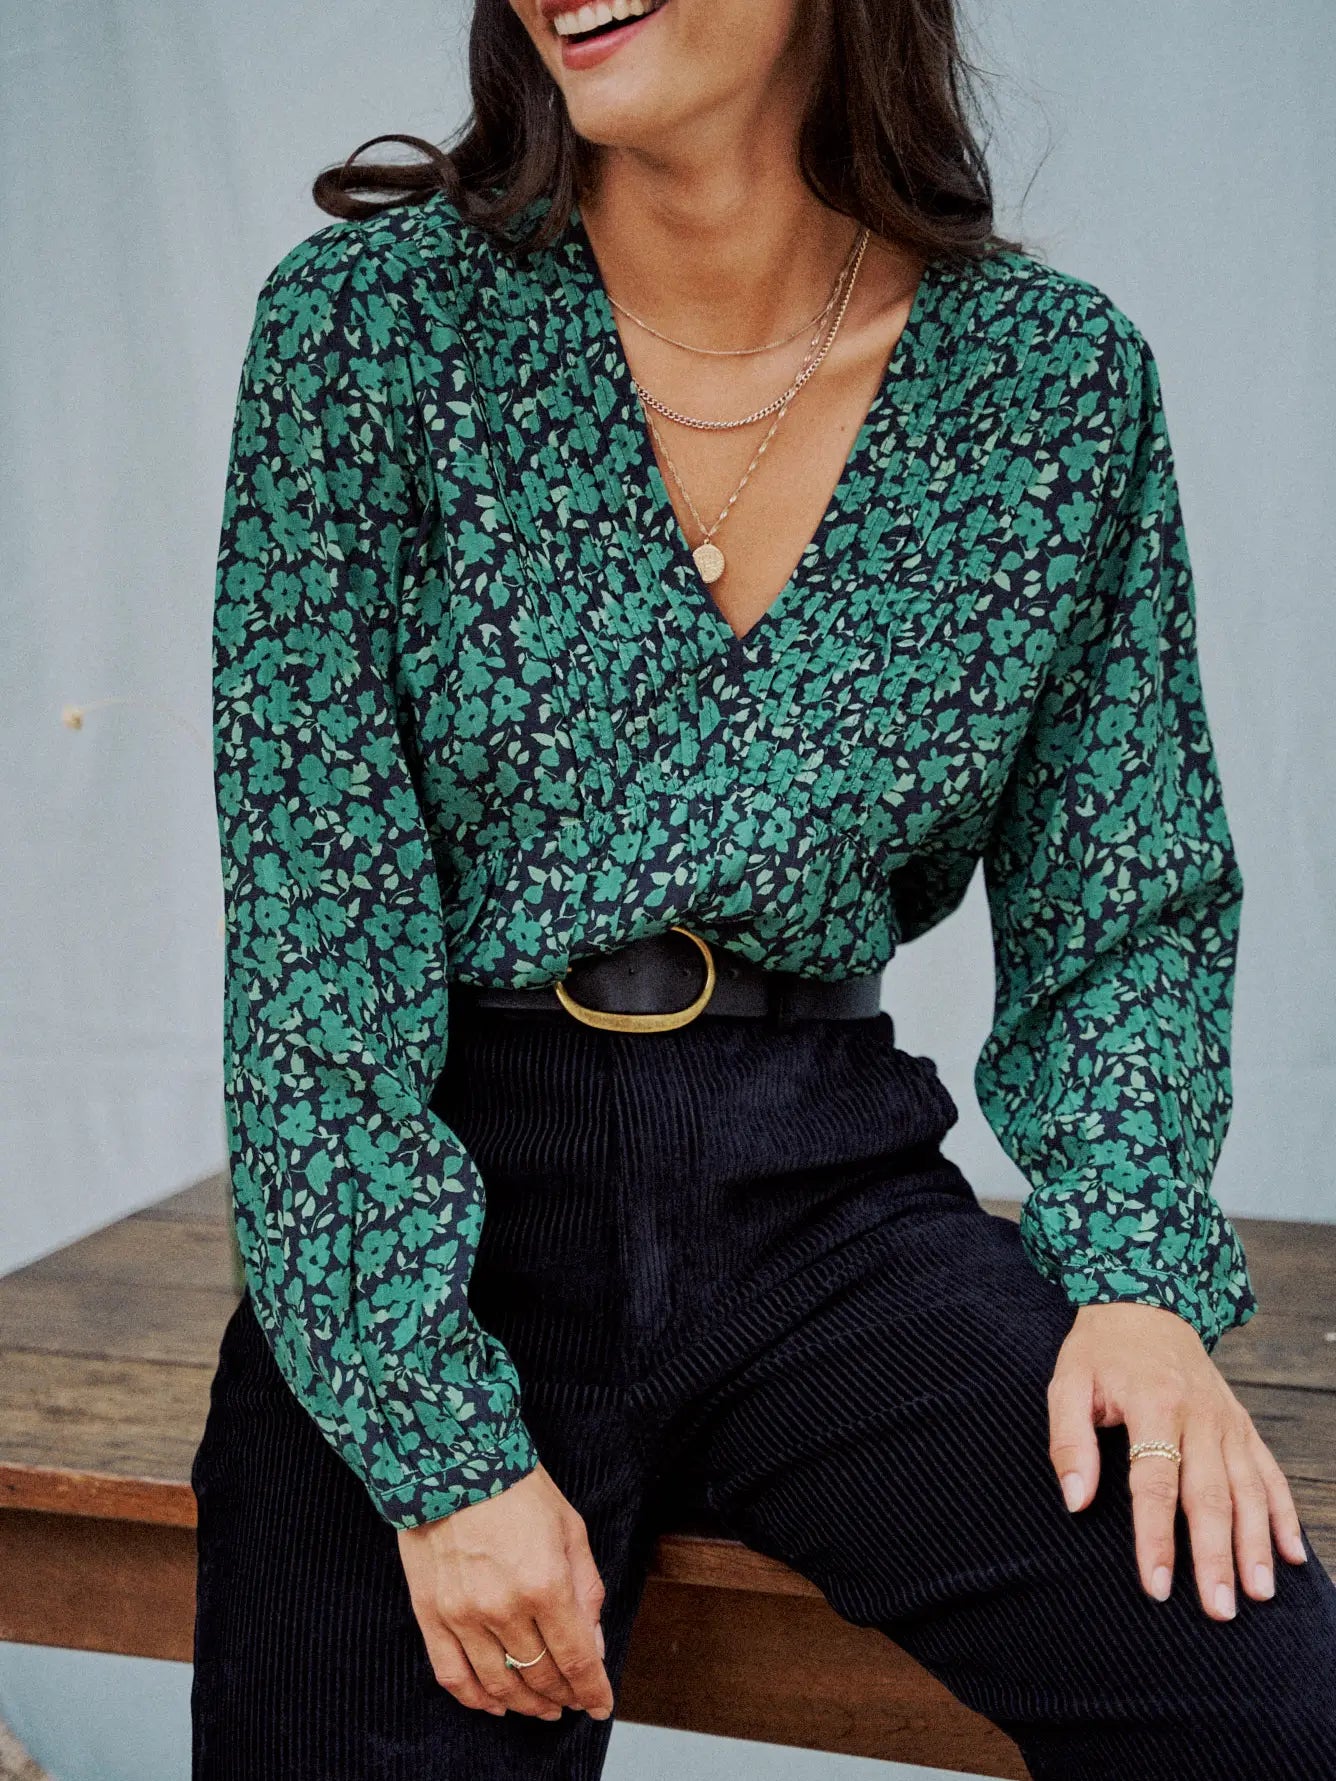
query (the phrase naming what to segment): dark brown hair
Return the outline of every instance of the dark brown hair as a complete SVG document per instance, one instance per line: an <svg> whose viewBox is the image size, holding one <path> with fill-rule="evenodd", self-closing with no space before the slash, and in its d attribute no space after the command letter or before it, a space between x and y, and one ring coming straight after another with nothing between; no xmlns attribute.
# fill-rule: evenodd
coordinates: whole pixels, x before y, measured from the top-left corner
<svg viewBox="0 0 1336 1781"><path fill-rule="evenodd" d="M822 62L800 128L798 165L815 196L878 234L934 258L969 260L1023 244L995 235L992 188L984 153L975 135L978 107L974 68L960 47L956 0L826 0L829 9ZM589 190L599 147L576 135L557 87L508 0L475 0L467 58L472 110L446 150L416 136L384 135L362 144L339 166L323 170L312 184L316 206L333 217L361 218L444 191L468 221L488 232L500 246L519 255L550 245L565 228L572 203ZM364 149L382 141L400 141L422 152L419 161L353 165ZM526 212L541 199L536 222Z"/></svg>

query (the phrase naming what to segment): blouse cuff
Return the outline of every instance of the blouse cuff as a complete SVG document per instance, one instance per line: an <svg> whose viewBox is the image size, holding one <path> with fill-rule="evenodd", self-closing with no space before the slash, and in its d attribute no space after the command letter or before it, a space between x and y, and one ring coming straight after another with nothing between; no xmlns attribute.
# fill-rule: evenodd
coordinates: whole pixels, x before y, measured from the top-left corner
<svg viewBox="0 0 1336 1781"><path fill-rule="evenodd" d="M408 1478L396 1486L385 1486L371 1479L368 1490L380 1516L396 1528L407 1529L447 1517L461 1508L497 1495L535 1469L540 1457L526 1426L517 1417L499 1445L471 1452L445 1471L438 1470Z"/></svg>
<svg viewBox="0 0 1336 1781"><path fill-rule="evenodd" d="M1195 1235L1185 1245L1181 1268L1165 1269L1161 1243L1143 1248L1119 1239L1119 1246L1101 1250L1084 1243L1078 1247L1063 1241L1064 1221L1059 1204L1040 1190L1021 1203L1020 1234L1025 1251L1041 1273L1058 1284L1075 1305L1132 1301L1170 1309L1192 1324L1209 1354L1228 1329L1241 1326L1259 1310L1237 1232L1212 1199L1200 1210Z"/></svg>

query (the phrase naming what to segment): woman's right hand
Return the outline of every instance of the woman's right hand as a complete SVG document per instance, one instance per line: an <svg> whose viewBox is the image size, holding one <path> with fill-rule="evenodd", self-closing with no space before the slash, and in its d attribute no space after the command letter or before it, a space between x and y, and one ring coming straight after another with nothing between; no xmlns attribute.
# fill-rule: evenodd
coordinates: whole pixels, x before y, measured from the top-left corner
<svg viewBox="0 0 1336 1781"><path fill-rule="evenodd" d="M546 1719L558 1719L567 1704L604 1720L613 1710L613 1693L603 1664L604 1642L599 1620L605 1590L588 1544L584 1521L540 1465L493 1497L461 1508L445 1518L398 1531L399 1548L414 1610L437 1680L463 1704L499 1714L510 1708ZM505 1666L504 1651L522 1659L532 1658L546 1645L549 1651L539 1662L519 1670Z"/></svg>

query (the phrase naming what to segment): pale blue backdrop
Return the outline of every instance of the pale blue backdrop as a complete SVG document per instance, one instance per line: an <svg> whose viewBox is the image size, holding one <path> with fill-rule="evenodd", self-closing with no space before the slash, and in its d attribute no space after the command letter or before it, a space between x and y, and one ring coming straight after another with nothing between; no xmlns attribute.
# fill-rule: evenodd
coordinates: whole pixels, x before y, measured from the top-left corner
<svg viewBox="0 0 1336 1781"><path fill-rule="evenodd" d="M220 1166L218 883L207 747L209 605L225 455L241 352L260 278L290 245L325 222L307 196L314 171L385 130L441 139L462 114L464 1L228 0L226 6L154 0L8 0L0 65L0 150L10 171L0 195L0 373L5 469L0 485L4 612L0 833L4 833L0 1269L16 1265ZM1336 861L1333 857L1336 447L1333 441L1336 10L1329 1L973 0L976 57L993 71L993 155L1006 225L1109 292L1143 328L1160 361L1197 580L1204 684L1247 885L1236 1015L1236 1114L1216 1181L1226 1209L1288 1217L1336 1217L1329 1158L1336 1147ZM0 1710L60 1781L180 1781L187 1773L187 1668L0 1646ZM936 1055L965 1112L948 1147L985 1194L1022 1188L972 1103L971 1070L991 1012L991 958L980 884L960 911L894 963L889 998L905 1043ZM793 1781L896 1770L616 1727L608 1778L764 1774ZM62 705L122 699L90 710L82 732L61 726Z"/></svg>

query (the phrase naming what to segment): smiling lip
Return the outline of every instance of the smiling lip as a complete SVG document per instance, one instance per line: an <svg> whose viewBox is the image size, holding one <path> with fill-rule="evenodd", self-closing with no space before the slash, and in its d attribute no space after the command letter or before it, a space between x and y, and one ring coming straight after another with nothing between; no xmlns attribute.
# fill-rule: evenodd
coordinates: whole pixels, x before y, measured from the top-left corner
<svg viewBox="0 0 1336 1781"><path fill-rule="evenodd" d="M669 3L664 0L662 4L649 13L626 19L622 24L600 36L579 42L566 37L560 38L563 67L575 70L583 70L600 64L633 38ZM550 23L558 14L567 14L580 8L567 0L541 0L541 10Z"/></svg>

